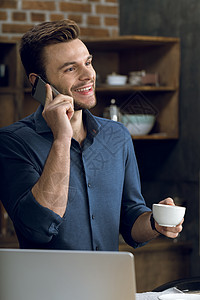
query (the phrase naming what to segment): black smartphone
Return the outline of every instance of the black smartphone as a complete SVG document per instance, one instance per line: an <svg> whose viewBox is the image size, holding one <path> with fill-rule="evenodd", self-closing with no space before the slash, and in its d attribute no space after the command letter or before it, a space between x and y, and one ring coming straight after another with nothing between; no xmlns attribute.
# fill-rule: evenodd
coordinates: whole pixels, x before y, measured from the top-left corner
<svg viewBox="0 0 200 300"><path fill-rule="evenodd" d="M39 76L37 76L33 87L32 90L32 95L34 99L40 102L43 106L45 105L46 93L46 86L47 82L46 82ZM61 94L51 85L52 91L53 93L53 97L58 96L56 95Z"/></svg>

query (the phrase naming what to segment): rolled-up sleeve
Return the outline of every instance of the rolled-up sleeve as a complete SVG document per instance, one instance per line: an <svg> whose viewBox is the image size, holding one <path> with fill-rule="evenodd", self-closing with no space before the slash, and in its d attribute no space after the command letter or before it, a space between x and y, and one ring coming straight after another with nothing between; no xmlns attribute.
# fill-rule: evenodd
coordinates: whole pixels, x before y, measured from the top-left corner
<svg viewBox="0 0 200 300"><path fill-rule="evenodd" d="M13 221L15 225L25 237L33 242L38 243L49 243L52 237L58 235L59 226L63 223L63 218L56 214L52 211L40 205L35 199L30 190L19 202L18 206L13 217Z"/></svg>
<svg viewBox="0 0 200 300"><path fill-rule="evenodd" d="M141 192L141 188L139 172L136 158L132 141L130 138L126 145L127 147L125 172L124 183L121 213L120 232L127 243L131 246L135 248L143 245L143 243L139 244L132 239L131 232L134 223L139 216L144 213L151 210L147 207Z"/></svg>
<svg viewBox="0 0 200 300"><path fill-rule="evenodd" d="M58 234L58 230L63 221L63 218L47 208L40 205L35 199L31 191L32 188L42 174L42 163L38 161L36 163L37 156L34 157L34 153L31 153L30 148L23 141L23 139L16 134L5 130L0 132L0 183L0 198L12 221L19 235L18 237L20 242L20 234L26 239L37 244L50 242L53 237ZM48 152L44 155L48 156Z"/></svg>

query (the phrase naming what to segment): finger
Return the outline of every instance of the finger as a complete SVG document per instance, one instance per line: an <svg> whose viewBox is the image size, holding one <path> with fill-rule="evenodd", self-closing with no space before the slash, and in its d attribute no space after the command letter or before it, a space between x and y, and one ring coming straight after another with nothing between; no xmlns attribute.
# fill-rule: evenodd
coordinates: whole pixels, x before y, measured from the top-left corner
<svg viewBox="0 0 200 300"><path fill-rule="evenodd" d="M184 221L184 217L182 220L177 226L182 225Z"/></svg>
<svg viewBox="0 0 200 300"><path fill-rule="evenodd" d="M172 198L169 197L159 202L160 204L171 205L175 205L175 204Z"/></svg>
<svg viewBox="0 0 200 300"><path fill-rule="evenodd" d="M167 232L162 234L169 238L174 239L178 237L179 236L179 232L173 233L175 232Z"/></svg>
<svg viewBox="0 0 200 300"><path fill-rule="evenodd" d="M53 100L49 105L45 107L44 112L48 111L51 112L53 111L55 115L58 114L62 115L65 114L68 118L70 121L73 116L74 112L74 107L71 101L64 99L64 101L60 101L63 99L56 99L61 97L60 96L55 97Z"/></svg>
<svg viewBox="0 0 200 300"><path fill-rule="evenodd" d="M45 106L52 102L53 98L52 89L50 85L48 84L46 84L46 97Z"/></svg>
<svg viewBox="0 0 200 300"><path fill-rule="evenodd" d="M57 109L57 110L61 110L60 109L64 112L65 112L69 119L69 120L73 117L74 111L73 101L69 101L65 99L63 100L65 101L57 101L57 103L54 103L54 100L53 103L53 107Z"/></svg>
<svg viewBox="0 0 200 300"><path fill-rule="evenodd" d="M57 106L55 105L65 104L63 103L68 103L73 106L73 98L70 96L62 94L59 94L54 98L52 95L53 105Z"/></svg>
<svg viewBox="0 0 200 300"><path fill-rule="evenodd" d="M157 224L156 228L160 233L170 238L176 238L182 230L183 229L181 224L180 224L175 227L169 227L159 226L157 223L156 226Z"/></svg>
<svg viewBox="0 0 200 300"><path fill-rule="evenodd" d="M71 105L68 109L67 111L66 109L66 113L69 119L70 121L73 116L74 112L74 107Z"/></svg>
<svg viewBox="0 0 200 300"><path fill-rule="evenodd" d="M59 109L59 107L62 109L64 109L70 121L74 113L74 111L73 98L65 95L60 94L54 98L52 103L53 107Z"/></svg>

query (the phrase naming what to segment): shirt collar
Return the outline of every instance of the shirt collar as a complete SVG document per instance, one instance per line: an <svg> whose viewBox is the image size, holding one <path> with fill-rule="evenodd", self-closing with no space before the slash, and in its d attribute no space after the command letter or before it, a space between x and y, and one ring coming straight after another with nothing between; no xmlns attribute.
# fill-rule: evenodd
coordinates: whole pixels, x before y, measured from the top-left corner
<svg viewBox="0 0 200 300"><path fill-rule="evenodd" d="M94 137L95 136L98 134L100 127L101 126L97 119L93 116L89 110L85 109L84 111L83 109L83 118L84 118L88 133ZM40 133L51 132L51 130L44 119L42 115L43 107L41 104L36 111L34 115L35 124L36 132Z"/></svg>
<svg viewBox="0 0 200 300"><path fill-rule="evenodd" d="M36 132L40 133L51 132L51 129L50 129L42 115L42 112L44 108L41 104L36 111L34 115L34 119L35 123Z"/></svg>
<svg viewBox="0 0 200 300"><path fill-rule="evenodd" d="M101 126L99 122L98 121L95 116L93 116L89 110L85 109L84 111L83 109L83 117L85 121L86 126L88 134L89 134L94 137L95 136L97 135L99 131Z"/></svg>

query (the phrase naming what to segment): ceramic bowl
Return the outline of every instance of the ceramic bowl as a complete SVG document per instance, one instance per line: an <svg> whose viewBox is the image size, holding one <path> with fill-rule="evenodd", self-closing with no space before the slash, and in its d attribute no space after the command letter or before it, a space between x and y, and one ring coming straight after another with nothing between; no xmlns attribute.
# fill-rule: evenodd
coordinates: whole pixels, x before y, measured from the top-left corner
<svg viewBox="0 0 200 300"><path fill-rule="evenodd" d="M186 208L185 207L169 205L159 204L153 204L153 209L152 207L153 215L153 216L155 220L160 226L173 227L174 227L180 223L183 218L184 217Z"/></svg>
<svg viewBox="0 0 200 300"><path fill-rule="evenodd" d="M127 76L125 75L120 75L116 74L112 73L114 74L107 75L107 84L112 85L125 85L127 81Z"/></svg>
<svg viewBox="0 0 200 300"><path fill-rule="evenodd" d="M145 135L149 133L153 127L153 126L155 122L155 116L153 115L146 115L148 114L140 115L139 115L126 114L122 115L122 123L126 126L129 131L131 135L136 136L141 135Z"/></svg>

